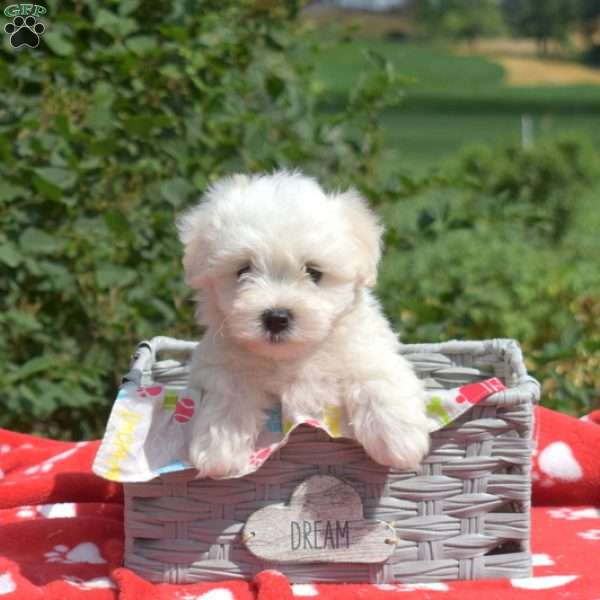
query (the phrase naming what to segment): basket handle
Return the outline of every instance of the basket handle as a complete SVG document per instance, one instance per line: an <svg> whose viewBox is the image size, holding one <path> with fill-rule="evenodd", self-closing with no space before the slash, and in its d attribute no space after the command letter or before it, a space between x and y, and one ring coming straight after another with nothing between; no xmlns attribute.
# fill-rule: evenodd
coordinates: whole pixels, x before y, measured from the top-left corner
<svg viewBox="0 0 600 600"><path fill-rule="evenodd" d="M157 336L148 341L143 341L139 343L131 359L129 372L123 377L121 383L133 382L137 385L141 384L142 374L146 371L150 370L151 366L155 361L158 354L164 352L181 352L190 354L197 345L198 342L186 341L164 336Z"/></svg>

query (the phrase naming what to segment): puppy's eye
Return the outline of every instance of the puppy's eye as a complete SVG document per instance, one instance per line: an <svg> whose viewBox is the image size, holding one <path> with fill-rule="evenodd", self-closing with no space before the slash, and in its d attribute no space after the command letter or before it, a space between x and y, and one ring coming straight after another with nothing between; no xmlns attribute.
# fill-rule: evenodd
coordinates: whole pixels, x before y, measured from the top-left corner
<svg viewBox="0 0 600 600"><path fill-rule="evenodd" d="M306 271L307 273L314 283L318 283L321 279L323 275L321 271L314 267L310 266L306 266Z"/></svg>
<svg viewBox="0 0 600 600"><path fill-rule="evenodd" d="M251 270L251 265L247 264L246 264L239 269L236 274L238 279L243 275L250 272Z"/></svg>

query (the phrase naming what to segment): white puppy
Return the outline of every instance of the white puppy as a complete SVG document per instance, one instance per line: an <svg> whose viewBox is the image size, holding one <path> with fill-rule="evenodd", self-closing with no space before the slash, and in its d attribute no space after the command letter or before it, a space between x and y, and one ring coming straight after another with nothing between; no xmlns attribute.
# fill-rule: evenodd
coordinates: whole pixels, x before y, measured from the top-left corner
<svg viewBox="0 0 600 600"><path fill-rule="evenodd" d="M415 469L428 450L429 440L423 388L408 362L398 352L399 344L370 289L375 283L381 247L382 227L356 190L326 194L315 180L295 172L278 172L271 175L249 176L237 175L223 179L212 185L199 205L181 216L177 224L184 251L183 262L187 284L199 291L197 317L207 330L191 361L190 386L203 389L205 403L198 412L190 444L190 461L199 469L199 476L218 477L236 476L248 462L255 441L266 420L264 411L278 402L306 414L316 414L327 404L338 403L344 406L356 438L376 462L398 469Z"/></svg>

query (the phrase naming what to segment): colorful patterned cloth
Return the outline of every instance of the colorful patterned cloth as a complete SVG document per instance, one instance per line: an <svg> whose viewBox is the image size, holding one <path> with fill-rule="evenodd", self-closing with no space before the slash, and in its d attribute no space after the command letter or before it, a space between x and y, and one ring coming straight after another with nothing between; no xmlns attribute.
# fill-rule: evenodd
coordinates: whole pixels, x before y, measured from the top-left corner
<svg viewBox="0 0 600 600"><path fill-rule="evenodd" d="M196 390L185 389L177 392L158 384L140 386L128 381L120 389L111 413L104 438L93 467L95 473L110 480L124 482L136 482L147 481L161 474L190 468L186 449L193 417L196 411L202 411L202 396ZM246 475L257 470L271 454L287 443L290 435L296 427L306 424L322 429L335 438L341 437L354 439L354 433L341 406L333 404L328 406L319 414L302 414L277 407L265 411L265 425L257 440L255 450L250 457L246 470L236 476ZM491 379L451 389L427 392L427 408L431 431L435 431L449 424L472 406L494 393L507 389L498 378Z"/></svg>

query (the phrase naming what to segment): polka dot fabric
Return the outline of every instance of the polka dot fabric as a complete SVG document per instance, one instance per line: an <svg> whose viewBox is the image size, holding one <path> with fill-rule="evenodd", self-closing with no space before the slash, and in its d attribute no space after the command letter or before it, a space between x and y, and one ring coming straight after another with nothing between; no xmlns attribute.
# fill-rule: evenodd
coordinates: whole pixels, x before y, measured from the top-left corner
<svg viewBox="0 0 600 600"><path fill-rule="evenodd" d="M91 600L312 600L388 600L396 598L467 600L551 599L600 600L600 410L580 420L539 407L536 412L537 446L533 466L533 494L532 529L533 577L528 579L371 585L342 585L309 583L291 585L278 571L263 571L252 581L231 581L188 585L150 584L120 565L123 553L122 497L121 486L92 475L91 467L99 442L66 443L0 430L0 600L67 600L84 598Z"/></svg>

